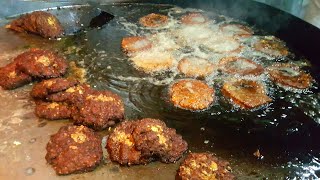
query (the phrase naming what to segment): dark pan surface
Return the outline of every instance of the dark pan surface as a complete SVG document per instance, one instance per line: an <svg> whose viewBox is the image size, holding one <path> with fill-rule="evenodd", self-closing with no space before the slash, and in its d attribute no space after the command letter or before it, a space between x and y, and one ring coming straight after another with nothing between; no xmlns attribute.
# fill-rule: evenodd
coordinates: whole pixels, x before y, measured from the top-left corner
<svg viewBox="0 0 320 180"><path fill-rule="evenodd" d="M68 59L73 60L86 69L88 81L92 86L98 89L109 89L122 95L126 104L126 118L131 119L149 117L162 119L171 127L175 128L188 142L191 151L196 152L210 151L231 162L235 174L241 179L278 179L308 176L315 178L320 165L318 161L320 146L317 142L320 135L320 128L318 124L320 119L319 104L320 96L316 87L310 92L300 94L284 91L278 87L274 102L268 107L252 112L236 110L231 110L228 104L215 105L207 111L201 112L193 112L177 109L167 102L167 83L156 85L150 82L150 78L130 66L120 48L121 38L129 34L124 29L123 21L135 22L143 15L154 12L165 12L175 6L171 5L137 4L115 4L96 7L84 6L72 7L48 10L57 16L67 30L67 34L74 34L57 41L49 41L33 36L18 34L1 29L1 45L10 39L15 37L19 40L7 47L8 54L15 53L31 46L49 48L53 48L65 54ZM5 101L1 102L1 107L15 108L14 103L22 104L19 108L29 110L21 118L27 117L28 121L23 121L19 127L10 124L13 116L0 111L0 118L11 117L3 127L7 126L19 132L22 126L24 131L16 134L12 133L2 139L8 142L2 150L0 160L7 161L16 153L20 159L16 163L9 162L9 166L16 166L19 172L15 176L19 178L26 176L26 171L33 167L36 171L29 177L38 178L47 177L51 179L57 178L50 166L46 165L44 158L46 144L50 134L55 133L60 126L67 121L51 122L37 120L32 113L33 106L28 96L29 87L9 92L2 92L1 99L12 98L11 102ZM201 8L236 17L259 29L265 30L261 34L273 34L286 41L290 47L297 54L297 58L306 57L314 65L309 69L317 79L318 62L314 60L312 45L309 50L299 44L306 43L299 37L291 39L288 34L293 33L299 34L304 31L303 25L310 29L312 33L319 34L319 30L301 21L281 12L269 8L259 15L267 17L264 13L279 14L278 21L283 22L291 22L285 27L281 27L284 23L275 23L269 26L263 19L258 20L249 14L242 14L245 10L232 14L237 4L230 5L232 1L217 4L206 2L207 6L202 6L203 1L194 1L192 7ZM94 172L81 175L73 175L61 178L86 178L91 177L105 179L174 179L175 172L179 164L170 164L152 163L146 166L122 167L107 161ZM92 29L88 28L91 18L99 14L101 9L115 15L114 19L100 29ZM0 169L0 175L6 177L15 175L11 171L5 171L6 167L2 165ZM252 8L258 11L262 6L258 4L248 4L244 3L243 8ZM263 159L258 159L252 155L258 148L262 154ZM190 3L177 3L182 7L189 7ZM301 30L294 29L292 33L290 26L298 26ZM164 75L154 78L160 80L169 75ZM39 139L34 143L29 143L32 138ZM4 59L2 55L1 65L7 64ZM23 142L20 146L13 142ZM6 131L0 131L0 134L6 134ZM28 155L31 160L24 160ZM100 134L106 135L107 131ZM292 18L293 22L287 20Z"/></svg>

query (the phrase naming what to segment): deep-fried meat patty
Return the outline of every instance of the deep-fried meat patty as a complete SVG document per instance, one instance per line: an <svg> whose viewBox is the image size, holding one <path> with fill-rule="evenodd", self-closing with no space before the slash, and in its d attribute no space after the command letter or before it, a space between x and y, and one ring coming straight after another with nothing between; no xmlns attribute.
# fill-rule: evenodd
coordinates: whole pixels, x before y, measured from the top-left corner
<svg viewBox="0 0 320 180"><path fill-rule="evenodd" d="M189 14L182 16L181 21L182 24L191 25L198 25L205 24L208 20L209 19L202 14L200 13L189 13Z"/></svg>
<svg viewBox="0 0 320 180"><path fill-rule="evenodd" d="M173 83L169 90L169 94L171 102L176 106L180 107L181 108L192 110L202 110L207 108L213 103L214 99L214 93L215 93L214 89L210 87L205 83L201 81L197 80L187 79L183 79L185 80L179 80Z"/></svg>
<svg viewBox="0 0 320 180"><path fill-rule="evenodd" d="M239 24L224 24L220 26L220 30L225 33L227 33L233 36L244 38L247 37L251 37L253 34L253 30L246 26Z"/></svg>
<svg viewBox="0 0 320 180"><path fill-rule="evenodd" d="M65 103L49 102L41 101L37 101L36 103L35 112L36 116L40 118L43 118L51 120L66 119L67 119L71 118L72 106L69 106L71 105Z"/></svg>
<svg viewBox="0 0 320 180"><path fill-rule="evenodd" d="M32 49L28 51L21 54L14 59L19 61L18 62L18 67L17 68L23 72L37 78L52 78L61 76L65 74L67 69L68 65L65 59L59 56L55 53L47 50L36 49Z"/></svg>
<svg viewBox="0 0 320 180"><path fill-rule="evenodd" d="M147 164L148 160L149 159L145 159L141 158L141 152L135 148L135 142L132 135L133 130L136 128L136 122L134 121L124 121L118 125L108 137L106 148L107 148L109 154L109 158L113 161L120 163L122 165Z"/></svg>
<svg viewBox="0 0 320 180"><path fill-rule="evenodd" d="M32 77L25 73L17 69L17 65L18 61L16 60L5 66L0 68L0 86L4 89L11 90L9 89L14 89L18 87L22 86L31 82L32 81Z"/></svg>
<svg viewBox="0 0 320 180"><path fill-rule="evenodd" d="M52 79L44 80L34 85L32 91L31 89L30 95L34 98L39 98L43 99L45 98L50 94L60 92L65 90L71 87L75 86L79 83L78 81L73 79L59 78L54 78Z"/></svg>
<svg viewBox="0 0 320 180"><path fill-rule="evenodd" d="M128 53L132 53L146 50L150 49L152 46L152 42L145 37L137 36L132 36L130 37L125 37L122 39L121 46L124 51Z"/></svg>
<svg viewBox="0 0 320 180"><path fill-rule="evenodd" d="M60 102L65 102L71 104L76 104L74 105L82 104L84 101L86 96L93 91L88 84L80 84L69 88L64 91L59 92L51 94L50 94L45 98L49 101Z"/></svg>
<svg viewBox="0 0 320 180"><path fill-rule="evenodd" d="M125 121L119 124L110 135L108 138L106 147L110 155L110 159L124 165L142 164L146 164L152 161L156 160L160 160L161 162L170 163L174 162L180 158L187 149L187 143L182 139L181 135L176 134L175 130L167 127L162 121L155 119L146 118L141 120L133 121Z"/></svg>
<svg viewBox="0 0 320 180"><path fill-rule="evenodd" d="M234 57L226 57L221 59L219 63L220 69L226 73L230 74L247 75L260 75L264 70L262 66L258 64L251 60L245 58L239 57Z"/></svg>
<svg viewBox="0 0 320 180"><path fill-rule="evenodd" d="M256 50L269 55L272 56L276 57L287 56L289 53L288 49L282 41L272 36L268 36L262 38L256 42L255 41L254 47Z"/></svg>
<svg viewBox="0 0 320 180"><path fill-rule="evenodd" d="M68 126L61 127L59 131L55 134L51 135L50 140L46 147L47 153L45 157L47 161L51 165L58 175L64 175L74 173L78 173L90 171L94 170L96 166L98 166L103 158L103 154L101 144L101 138L91 129L84 126L75 126L72 125Z"/></svg>
<svg viewBox="0 0 320 180"><path fill-rule="evenodd" d="M242 108L247 109L255 108L266 104L272 101L272 99L266 95L266 91L263 85L256 81L250 80L241 79L239 80L226 82L223 84L222 91L223 95L231 100Z"/></svg>
<svg viewBox="0 0 320 180"><path fill-rule="evenodd" d="M149 14L140 18L138 22L144 26L149 27L154 27L152 28L163 26L167 24L168 22L168 16L163 15L159 14L158 14L153 13Z"/></svg>
<svg viewBox="0 0 320 180"><path fill-rule="evenodd" d="M212 154L210 153L190 153L182 163L179 168L178 173L178 178L176 179L183 180L230 180L235 179L235 177L230 171L229 163L225 161L221 160L220 160Z"/></svg>
<svg viewBox="0 0 320 180"><path fill-rule="evenodd" d="M299 67L295 65L287 63L277 63L267 68L271 79L275 82L284 86L287 86L300 89L304 89L310 87L312 79L311 75L301 71Z"/></svg>
<svg viewBox="0 0 320 180"><path fill-rule="evenodd" d="M174 65L175 60L171 54L167 52L160 52L162 53L151 51L144 51L144 52L136 54L136 55L130 58L131 62L134 66L136 69L141 70L147 73L152 73L164 71L169 69L173 67Z"/></svg>
<svg viewBox="0 0 320 180"><path fill-rule="evenodd" d="M96 130L102 130L108 127L112 126L117 122L123 120L124 116L124 105L122 100L120 96L109 91L93 91L87 95L84 99L82 103L75 104L75 109L72 115L73 121L74 119L74 124L79 124L87 126L92 128Z"/></svg>
<svg viewBox="0 0 320 180"><path fill-rule="evenodd" d="M168 163L172 163L178 160L183 154L187 150L188 146L186 142L182 139L181 135L176 134L176 129L168 128L165 123L157 119L146 118L136 121L137 125L132 134L134 139L136 148L142 152L142 157L145 157L146 160L148 156L149 157L157 157L161 162Z"/></svg>
<svg viewBox="0 0 320 180"><path fill-rule="evenodd" d="M205 48L209 48L208 49L217 53L240 53L243 47L240 42L236 39L232 37L220 35L218 35L208 39L203 43Z"/></svg>
<svg viewBox="0 0 320 180"><path fill-rule="evenodd" d="M192 57L186 57L179 61L178 68L179 71L184 74L188 77L205 77L209 75L213 72L215 68L213 64L207 60L205 59L200 58L190 56Z"/></svg>
<svg viewBox="0 0 320 180"><path fill-rule="evenodd" d="M5 27L19 32L30 32L36 34L38 34L43 37L48 38L53 38L61 36L63 32L63 29L58 19L53 15L47 12L40 11L36 11L29 14L22 15L22 16L15 20L14 20L8 25Z"/></svg>

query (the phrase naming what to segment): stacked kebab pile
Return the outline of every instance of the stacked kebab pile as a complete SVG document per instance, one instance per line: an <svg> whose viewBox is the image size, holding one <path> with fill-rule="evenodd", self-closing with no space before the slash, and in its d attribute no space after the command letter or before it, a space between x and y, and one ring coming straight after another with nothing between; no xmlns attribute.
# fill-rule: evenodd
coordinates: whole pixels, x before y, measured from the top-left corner
<svg viewBox="0 0 320 180"><path fill-rule="evenodd" d="M147 118L139 120L124 121L124 104L120 96L110 91L100 91L92 89L88 84L81 83L77 80L66 76L68 65L65 59L56 53L47 50L37 49L31 49L14 58L13 62L4 67L0 68L0 87L8 90L20 87L33 81L37 81L30 93L36 104L35 113L38 117L52 120L69 119L75 124L62 127L56 134L52 135L46 147L47 151L46 158L47 162L52 165L57 174L62 175L91 171L103 161L103 153L101 145L101 139L95 131L100 131L113 126L118 122L123 121L117 125L108 138L106 147L111 160L123 165L145 164L157 160L166 163L173 163L180 159L188 147L187 143L174 129L167 127L165 123L160 120ZM234 177L229 171L228 163L219 160L209 153L194 153L189 155L180 168L178 174L181 179L192 179L196 178L205 179L233 179ZM20 32L28 32L51 38L60 37L64 31L56 17L46 12L33 12L13 21L7 28Z"/></svg>

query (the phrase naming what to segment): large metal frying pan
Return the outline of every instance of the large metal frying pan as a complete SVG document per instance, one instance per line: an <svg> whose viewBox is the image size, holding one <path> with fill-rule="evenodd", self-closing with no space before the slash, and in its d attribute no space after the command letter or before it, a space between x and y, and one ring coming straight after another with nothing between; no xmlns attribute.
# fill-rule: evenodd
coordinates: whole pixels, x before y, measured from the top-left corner
<svg viewBox="0 0 320 180"><path fill-rule="evenodd" d="M320 30L313 26L295 17L266 5L246 0L194 0L190 1L176 0L156 1L138 1L134 4L128 4L124 2L119 4L73 6L48 9L51 13L56 14L70 35L58 41L45 40L36 36L31 35L19 34L0 28L1 66L9 62L11 58L26 48L33 47L53 48L65 54L69 59L74 60L87 69L88 73L88 82L97 89L109 89L120 94L124 98L126 105L126 118L131 119L145 117L162 118L168 126L176 128L189 143L190 150L197 152L204 151L210 151L231 162L235 174L241 179L280 179L306 176L315 178L320 167L318 160L320 147L317 139L320 135L319 114L312 115L303 112L311 109L315 114L318 106L305 102L312 97L317 96L319 101L319 91L315 89L299 98L295 97L302 106L294 106L289 98L278 98L274 102L268 109L264 109L253 112L239 111L221 111L220 107L216 106L206 112L189 112L172 107L166 100L166 85L154 85L145 81L128 80L120 77L139 77L144 76L125 63L118 60L126 58L119 48L121 38L127 34L119 29L118 19L122 17L134 22L140 17L148 13L163 11L176 5L183 8L198 8L207 11L212 11L244 21L250 25L276 36L285 41L298 58L307 58L311 63L310 71L315 79L319 82L320 63L318 59L318 45L320 41ZM1 91L0 96L0 133L0 163L0 178L21 179L25 178L36 179L141 179L173 179L179 164L164 164L155 162L145 166L121 167L106 160L104 164L94 171L90 173L58 177L45 161L45 146L49 139L49 135L54 133L68 121L47 121L37 119L33 114L33 104L28 95L31 85L12 91ZM88 28L91 19L100 13L100 9L116 15L115 19L100 29L92 29ZM264 159L257 159L253 154L258 148L262 154ZM284 91L278 96L287 97L294 95ZM1 25L7 23L11 18L0 20ZM101 136L108 135L106 131L100 132Z"/></svg>

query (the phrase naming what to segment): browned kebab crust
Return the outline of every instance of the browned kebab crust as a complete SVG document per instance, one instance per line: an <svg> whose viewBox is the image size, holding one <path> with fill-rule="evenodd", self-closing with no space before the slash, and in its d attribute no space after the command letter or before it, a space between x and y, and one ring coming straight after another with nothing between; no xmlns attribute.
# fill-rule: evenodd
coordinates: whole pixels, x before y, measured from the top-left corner
<svg viewBox="0 0 320 180"><path fill-rule="evenodd" d="M38 98L43 99L47 97L50 94L58 93L59 92L64 91L69 88L75 86L80 83L78 81L74 79L60 78L51 78L53 79L44 80L34 85L30 93L30 95L34 98Z"/></svg>
<svg viewBox="0 0 320 180"><path fill-rule="evenodd" d="M118 122L124 119L124 105L121 97L116 94L106 90L104 91L92 91L83 98L83 103L75 103L74 106L75 107L72 113L72 117L74 124L79 124L87 126L92 128L96 130L102 130L108 127L112 126Z"/></svg>
<svg viewBox="0 0 320 180"><path fill-rule="evenodd" d="M229 163L227 161L221 160L214 156L213 154L209 153L190 153L182 163L179 168L176 178L178 180L230 180L235 179L235 177L230 171Z"/></svg>
<svg viewBox="0 0 320 180"><path fill-rule="evenodd" d="M15 31L20 32L28 32L40 35L41 36L47 38L54 38L58 37L62 35L64 30L59 21L55 16L47 12L41 11L36 11L29 14L22 15L22 16L14 20L8 25L6 27Z"/></svg>
<svg viewBox="0 0 320 180"><path fill-rule="evenodd" d="M89 85L85 84L78 84L78 81L70 79L57 78L53 79L45 80L34 86L31 94L38 102L36 108L36 115L39 117L51 119L60 119L71 118L76 125L84 125L92 128L95 130L102 130L115 124L124 119L124 104L120 96L110 91L105 90L101 91L91 89Z"/></svg>
<svg viewBox="0 0 320 180"><path fill-rule="evenodd" d="M198 110L203 110L208 108L214 102L215 98L214 96L215 90L204 82L199 80L189 79L182 79L174 82L169 89L169 91L170 101L176 106L181 108L195 111Z"/></svg>
<svg viewBox="0 0 320 180"><path fill-rule="evenodd" d="M19 55L14 59L18 61L17 68L23 72L27 74L36 78L52 78L59 77L65 74L67 70L68 66L66 60L62 57L51 51L47 50L36 49L32 49Z"/></svg>
<svg viewBox="0 0 320 180"><path fill-rule="evenodd" d="M140 24L146 27L151 27L155 28L156 27L160 27L166 25L168 22L168 16L159 14L158 14L153 13L149 14L140 18L139 21Z"/></svg>
<svg viewBox="0 0 320 180"><path fill-rule="evenodd" d="M71 87L70 87L67 89L66 90L55 93L49 94L46 98L46 100L50 101L59 102L65 102L71 104L81 104L83 103L86 96L94 90L90 88L90 86L86 84L78 84L78 85Z"/></svg>
<svg viewBox="0 0 320 180"><path fill-rule="evenodd" d="M106 148L109 154L109 159L110 157L111 161L117 162L122 165L148 164L148 159L143 159L141 156L141 152L135 149L135 142L132 135L134 128L136 128L136 122L134 121L123 121L118 125L108 137Z"/></svg>
<svg viewBox="0 0 320 180"><path fill-rule="evenodd" d="M29 83L32 81L32 77L29 75L17 69L17 66L18 60L14 60L14 61L7 65L3 67L0 67L0 86L4 89L9 90L14 89Z"/></svg>
<svg viewBox="0 0 320 180"><path fill-rule="evenodd" d="M70 125L61 127L56 134L51 135L50 140L46 147L47 153L45 157L48 163L51 165L58 175L65 175L73 173L78 173L91 171L95 169L100 163L103 158L103 154L101 144L101 138L91 129L84 126L78 126Z"/></svg>
<svg viewBox="0 0 320 180"><path fill-rule="evenodd" d="M152 161L159 160L166 163L171 163L177 161L181 157L188 147L187 142L182 139L181 135L176 134L175 130L166 126L161 120L155 119L146 118L141 120L133 121L125 121L119 124L111 134L108 138L106 147L110 156L110 159L123 165L146 164Z"/></svg>
<svg viewBox="0 0 320 180"><path fill-rule="evenodd" d="M220 69L224 72L230 74L236 74L244 76L247 75L252 75L256 76L261 74L264 72L264 68L259 64L249 59L248 59L241 57L231 56L233 57L228 57L222 58L219 62Z"/></svg>
<svg viewBox="0 0 320 180"><path fill-rule="evenodd" d="M272 99L268 96L267 96L265 88L262 84L257 81L252 80L240 79L239 80L226 82L223 84L222 89L221 91L224 96L230 99L236 104L240 106L241 108L246 109L250 109L259 107L268 103L272 101Z"/></svg>
<svg viewBox="0 0 320 180"><path fill-rule="evenodd" d="M132 134L134 138L135 142L136 148L142 152L142 157L154 157L154 156L158 157L161 162L168 163L172 163L178 160L181 156L187 149L187 143L182 139L181 135L176 134L176 130L172 128L168 128L164 122L157 119L146 118L136 121L137 125Z"/></svg>
<svg viewBox="0 0 320 180"><path fill-rule="evenodd" d="M191 25L199 25L204 24L208 22L208 18L201 13L195 12L193 13L189 13L181 17L181 22L182 24ZM197 20L199 19L201 18L204 20L202 21Z"/></svg>
<svg viewBox="0 0 320 180"><path fill-rule="evenodd" d="M312 78L311 75L300 70L301 69L297 66L289 63L275 63L267 68L267 70L269 74L271 80L281 85L299 89L305 89L310 87L312 82Z"/></svg>
<svg viewBox="0 0 320 180"><path fill-rule="evenodd" d="M64 103L50 102L40 101L36 101L35 113L37 117L42 118L48 119L50 120L67 119L71 118L72 108L73 107L68 104Z"/></svg>

